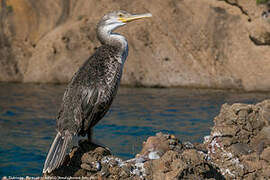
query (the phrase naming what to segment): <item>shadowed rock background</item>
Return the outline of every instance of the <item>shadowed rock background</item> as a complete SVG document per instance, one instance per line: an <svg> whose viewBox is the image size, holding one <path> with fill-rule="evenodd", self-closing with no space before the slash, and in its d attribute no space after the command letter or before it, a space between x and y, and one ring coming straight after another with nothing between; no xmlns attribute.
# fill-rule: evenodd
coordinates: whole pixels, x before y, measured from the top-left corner
<svg viewBox="0 0 270 180"><path fill-rule="evenodd" d="M153 18L131 23L117 31L127 37L129 44L129 56L125 66L122 83L126 85L168 87L177 86L211 88L229 88L250 91L259 90L263 91L270 90L270 20L261 16L262 12L266 7L256 5L256 1L236 0L215 1L209 0L155 0L144 1L122 0L118 1L112 0L91 0L87 1L79 0L1 0L0 11L0 81L65 83L69 81L74 73L79 67L94 51L100 44L96 37L95 29L97 23L102 16L110 11L122 9L132 13L142 13L149 12L153 13Z"/></svg>

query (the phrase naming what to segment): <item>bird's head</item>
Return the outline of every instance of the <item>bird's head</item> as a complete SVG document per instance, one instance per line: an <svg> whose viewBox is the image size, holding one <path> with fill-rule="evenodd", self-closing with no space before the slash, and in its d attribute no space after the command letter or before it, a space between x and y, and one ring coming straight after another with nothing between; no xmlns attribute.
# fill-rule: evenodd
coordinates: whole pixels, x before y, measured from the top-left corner
<svg viewBox="0 0 270 180"><path fill-rule="evenodd" d="M152 14L148 13L144 14L137 14L133 15L125 11L121 10L119 11L115 11L107 14L103 17L99 23L99 26L103 26L101 27L108 29L106 30L110 32L117 28L124 25L129 22L140 19L150 17L152 17Z"/></svg>

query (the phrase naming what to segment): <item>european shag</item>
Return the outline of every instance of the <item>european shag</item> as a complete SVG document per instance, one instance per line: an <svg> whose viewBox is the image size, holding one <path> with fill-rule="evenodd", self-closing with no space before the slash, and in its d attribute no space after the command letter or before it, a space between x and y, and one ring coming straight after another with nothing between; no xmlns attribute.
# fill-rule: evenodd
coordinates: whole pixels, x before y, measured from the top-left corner
<svg viewBox="0 0 270 180"><path fill-rule="evenodd" d="M122 26L131 21L148 17L152 17L150 13L138 15L133 15L123 11L115 11L104 16L98 24L97 27L97 36L102 45L98 48L92 56L85 61L85 62L73 76L64 94L62 102L56 122L57 122L57 134L48 153L43 169L43 173L50 173L61 165L66 154L68 147L74 136L83 136L88 135L88 140L91 141L91 133L92 129L104 116L109 109L116 94L120 81L124 63L128 54L128 44L126 38L119 34L112 32L117 28Z"/></svg>

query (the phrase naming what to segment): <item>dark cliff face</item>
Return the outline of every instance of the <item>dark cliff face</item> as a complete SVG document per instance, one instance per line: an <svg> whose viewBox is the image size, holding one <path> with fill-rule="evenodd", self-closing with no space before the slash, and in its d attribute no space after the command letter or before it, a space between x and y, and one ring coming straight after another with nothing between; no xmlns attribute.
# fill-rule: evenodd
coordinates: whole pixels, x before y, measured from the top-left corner
<svg viewBox="0 0 270 180"><path fill-rule="evenodd" d="M100 45L96 37L95 28L100 18L106 13L114 10L121 9L134 13L152 12L153 18L132 23L118 30L121 34L125 35L129 43L130 51L128 59L125 65L122 84L140 86L159 86L168 87L175 86L221 88L229 88L247 90L270 90L269 44L270 20L266 17L260 16L266 7L256 5L255 1L242 2L232 1L219 1L203 0L198 2L185 0L181 1L170 0L166 1L141 1L112 1L100 1L96 0L90 1L62 0L56 1L50 0L46 1L24 0L2 0L1 4L0 55L1 53L0 81L39 82L68 82L79 67L94 51L96 47Z"/></svg>

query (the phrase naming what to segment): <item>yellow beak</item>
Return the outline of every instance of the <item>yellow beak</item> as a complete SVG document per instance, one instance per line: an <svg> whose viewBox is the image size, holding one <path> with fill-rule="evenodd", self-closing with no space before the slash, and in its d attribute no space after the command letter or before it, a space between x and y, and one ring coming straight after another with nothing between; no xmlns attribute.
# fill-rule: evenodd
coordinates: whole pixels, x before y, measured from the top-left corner
<svg viewBox="0 0 270 180"><path fill-rule="evenodd" d="M119 20L125 23L128 22L129 22L140 19L145 18L152 17L152 14L151 13L147 13L145 14L135 15L131 15L127 17L120 17Z"/></svg>

